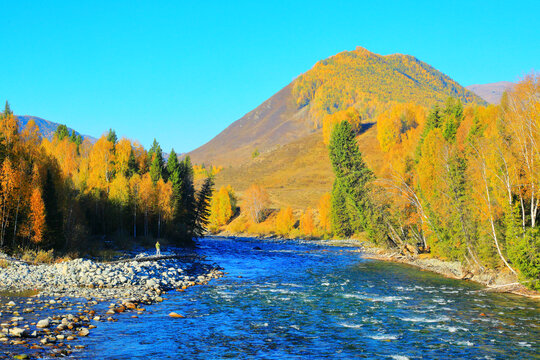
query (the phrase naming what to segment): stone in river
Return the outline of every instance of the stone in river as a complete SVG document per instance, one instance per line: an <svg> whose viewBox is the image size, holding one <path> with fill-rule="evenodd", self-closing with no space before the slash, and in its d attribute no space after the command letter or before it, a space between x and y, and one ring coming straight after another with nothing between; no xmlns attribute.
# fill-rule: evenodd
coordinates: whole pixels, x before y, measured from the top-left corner
<svg viewBox="0 0 540 360"><path fill-rule="evenodd" d="M11 328L13 329L9 329L9 334L16 337L21 337L26 336L27 331L26 329L18 328Z"/></svg>
<svg viewBox="0 0 540 360"><path fill-rule="evenodd" d="M90 333L88 329L87 328L83 328L82 330L81 328L81 332L80 330L78 334L80 336L86 336Z"/></svg>
<svg viewBox="0 0 540 360"><path fill-rule="evenodd" d="M36 325L38 328L46 328L50 326L50 322L49 319L44 319L39 321L38 322Z"/></svg>
<svg viewBox="0 0 540 360"><path fill-rule="evenodd" d="M184 318L186 317L182 315L175 312L171 312L169 315L170 317L177 318Z"/></svg>

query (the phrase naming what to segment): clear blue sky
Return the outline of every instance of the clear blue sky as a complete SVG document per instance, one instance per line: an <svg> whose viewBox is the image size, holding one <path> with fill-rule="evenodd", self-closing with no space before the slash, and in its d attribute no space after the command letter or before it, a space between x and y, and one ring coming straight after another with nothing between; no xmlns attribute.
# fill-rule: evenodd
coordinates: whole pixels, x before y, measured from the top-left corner
<svg viewBox="0 0 540 360"><path fill-rule="evenodd" d="M120 135L139 140L148 148L155 136L167 152L172 146L179 152L189 151L201 145L314 65L316 61L359 46L383 55L397 52L412 55L430 64L464 85L502 81L514 81L534 69L539 71L540 49L539 1L446 1L441 6L435 1L371 1L256 1L246 2L224 1L207 2L199 1L9 1L1 0L2 26L0 32L0 101L9 100L15 113L34 115L70 126L85 134L98 136L111 127Z"/></svg>

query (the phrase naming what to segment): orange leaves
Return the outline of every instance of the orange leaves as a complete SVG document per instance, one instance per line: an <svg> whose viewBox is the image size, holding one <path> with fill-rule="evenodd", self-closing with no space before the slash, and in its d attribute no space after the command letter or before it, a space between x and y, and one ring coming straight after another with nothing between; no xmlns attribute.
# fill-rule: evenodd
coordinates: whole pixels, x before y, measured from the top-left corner
<svg viewBox="0 0 540 360"><path fill-rule="evenodd" d="M46 226L45 219L45 207L42 196L41 189L38 187L33 189L30 199L30 220L31 238L32 242L37 243L42 242Z"/></svg>

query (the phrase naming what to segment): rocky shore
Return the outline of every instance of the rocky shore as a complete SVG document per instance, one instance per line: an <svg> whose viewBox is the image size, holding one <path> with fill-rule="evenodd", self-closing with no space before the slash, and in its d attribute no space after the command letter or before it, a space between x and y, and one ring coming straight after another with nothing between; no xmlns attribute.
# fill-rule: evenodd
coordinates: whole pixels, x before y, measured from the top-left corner
<svg viewBox="0 0 540 360"><path fill-rule="evenodd" d="M363 257L377 260L397 262L414 266L424 270L434 272L453 279L472 281L480 284L486 286L486 291L501 292L505 292L536 299L540 299L540 293L529 289L519 283L516 276L506 271L498 271L491 269L485 269L481 271L472 271L464 268L459 261L447 261L429 257L415 256L372 246L370 243L362 242L359 251Z"/></svg>
<svg viewBox="0 0 540 360"><path fill-rule="evenodd" d="M0 293L11 295L23 293L30 296L18 296L0 297L0 358L29 358L47 356L64 356L81 349L83 345L77 344L77 338L88 336L101 321L117 321L117 315L126 312L132 312L134 317L141 315L145 310L144 306L163 301L163 293L172 290L183 291L191 286L205 284L209 281L223 276L222 269L215 265L209 264L196 257L181 258L174 256L158 258L142 254L131 260L113 263L106 263L80 259L49 265L32 265L0 254L6 267L0 268Z"/></svg>

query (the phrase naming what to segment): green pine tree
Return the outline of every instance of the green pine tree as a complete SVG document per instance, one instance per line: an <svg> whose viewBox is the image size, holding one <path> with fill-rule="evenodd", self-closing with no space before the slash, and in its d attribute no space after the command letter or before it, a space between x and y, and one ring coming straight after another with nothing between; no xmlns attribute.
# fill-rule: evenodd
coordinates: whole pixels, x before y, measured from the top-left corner
<svg viewBox="0 0 540 360"><path fill-rule="evenodd" d="M209 208L212 195L213 191L214 182L213 177L209 176L205 180L200 190L197 194L195 204L195 212L194 221L192 225L192 236L196 239L202 237L206 233L206 229L209 222L210 209Z"/></svg>
<svg viewBox="0 0 540 360"><path fill-rule="evenodd" d="M330 140L329 149L330 158L336 178L332 195L332 216L334 228L337 229L336 233L347 236L360 231L374 231L376 219L373 212L373 207L370 200L369 182L375 177L364 161L358 147L353 129L348 121L343 121L335 126Z"/></svg>
<svg viewBox="0 0 540 360"><path fill-rule="evenodd" d="M69 131L69 130L66 125L62 124L55 129L54 135L57 139L61 141L65 138L67 138L70 136Z"/></svg>

